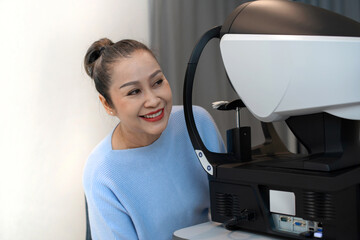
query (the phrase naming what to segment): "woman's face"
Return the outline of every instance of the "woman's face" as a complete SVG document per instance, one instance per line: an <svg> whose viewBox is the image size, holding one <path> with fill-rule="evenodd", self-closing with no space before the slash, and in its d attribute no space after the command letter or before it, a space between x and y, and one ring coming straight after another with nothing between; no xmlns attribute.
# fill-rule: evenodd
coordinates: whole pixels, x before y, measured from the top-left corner
<svg viewBox="0 0 360 240"><path fill-rule="evenodd" d="M142 50L137 50L128 58L121 58L114 66L111 78L112 83L109 91L110 97L113 103L113 112L121 121L121 129L131 134L135 134L139 137L145 137L158 136L163 132L167 125L172 107L172 93L168 82L163 74L157 61L149 52Z"/></svg>

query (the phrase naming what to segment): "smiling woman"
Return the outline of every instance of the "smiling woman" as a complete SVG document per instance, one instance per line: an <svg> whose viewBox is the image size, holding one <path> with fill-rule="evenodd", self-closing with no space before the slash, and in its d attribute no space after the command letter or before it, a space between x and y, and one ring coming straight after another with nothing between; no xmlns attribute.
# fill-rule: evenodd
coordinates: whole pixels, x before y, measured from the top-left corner
<svg viewBox="0 0 360 240"><path fill-rule="evenodd" d="M107 104L105 98L100 97L101 101L108 112L112 112L122 121L115 130L114 135L112 140L114 149L125 149L146 146L158 139L163 130L166 128L172 106L172 99L171 90L168 82L162 73L159 65L153 56L149 51L137 50L130 57L117 62L117 64L113 66L112 83L109 89L109 93L113 103L112 107Z"/></svg>
<svg viewBox="0 0 360 240"><path fill-rule="evenodd" d="M99 94L99 98L108 114L117 117L120 121L114 129L90 154L84 171L83 182L88 205L92 239L171 239L174 231L181 228L207 221L209 204L208 195L208 183L206 174L202 169L193 151L190 140L187 134L183 110L181 106L172 106L172 94L169 84L152 52L144 45L134 40L124 40L114 43L107 39L102 39L92 44L85 57L85 68L88 74L94 81ZM214 152L223 152L224 148L221 138L210 115L202 108L194 107L195 120L207 147Z"/></svg>

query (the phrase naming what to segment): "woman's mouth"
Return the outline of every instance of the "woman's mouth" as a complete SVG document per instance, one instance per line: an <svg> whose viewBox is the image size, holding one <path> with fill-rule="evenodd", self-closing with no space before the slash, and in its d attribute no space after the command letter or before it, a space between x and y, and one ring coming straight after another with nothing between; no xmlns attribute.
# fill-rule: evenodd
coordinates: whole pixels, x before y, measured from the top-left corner
<svg viewBox="0 0 360 240"><path fill-rule="evenodd" d="M139 116L146 121L153 122L158 121L162 119L164 115L164 108L161 109L150 113L149 113L145 115Z"/></svg>

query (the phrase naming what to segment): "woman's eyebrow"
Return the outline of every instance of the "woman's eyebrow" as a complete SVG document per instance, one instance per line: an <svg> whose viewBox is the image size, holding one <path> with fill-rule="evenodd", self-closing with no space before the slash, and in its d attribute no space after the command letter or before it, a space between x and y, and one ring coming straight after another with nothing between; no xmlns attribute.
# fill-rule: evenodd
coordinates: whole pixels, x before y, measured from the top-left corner
<svg viewBox="0 0 360 240"><path fill-rule="evenodd" d="M157 74L163 72L159 69L157 70L150 75L149 78L150 79L156 76Z"/></svg>
<svg viewBox="0 0 360 240"><path fill-rule="evenodd" d="M136 85L139 84L139 81L132 81L128 82L120 86L119 89L123 88L124 87L132 85Z"/></svg>
<svg viewBox="0 0 360 240"><path fill-rule="evenodd" d="M124 87L132 85L136 85L140 83L139 81L132 81L128 82L120 86L119 89L123 88ZM150 73L149 79L150 79L156 76L157 74L162 72L160 69L155 71L151 74Z"/></svg>

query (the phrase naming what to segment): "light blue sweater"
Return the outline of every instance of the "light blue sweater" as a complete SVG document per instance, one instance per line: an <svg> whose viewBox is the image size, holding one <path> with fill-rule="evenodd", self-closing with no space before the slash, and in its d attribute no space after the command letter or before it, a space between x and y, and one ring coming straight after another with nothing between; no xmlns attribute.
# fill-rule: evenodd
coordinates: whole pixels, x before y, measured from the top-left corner
<svg viewBox="0 0 360 240"><path fill-rule="evenodd" d="M111 140L112 132L93 150L89 157L84 170L83 181L86 196L88 203L92 239L97 240L123 239L130 240L134 239L147 240L168 240L172 238L173 232L179 229L204 222L208 220L209 197L208 182L206 173L202 168L194 152L186 127L183 108L179 106L174 106L167 127L158 140L148 146L134 149L122 150L112 150ZM211 117L205 110L199 107L194 107L194 115L200 135L208 149L215 152L224 152L223 142Z"/></svg>

